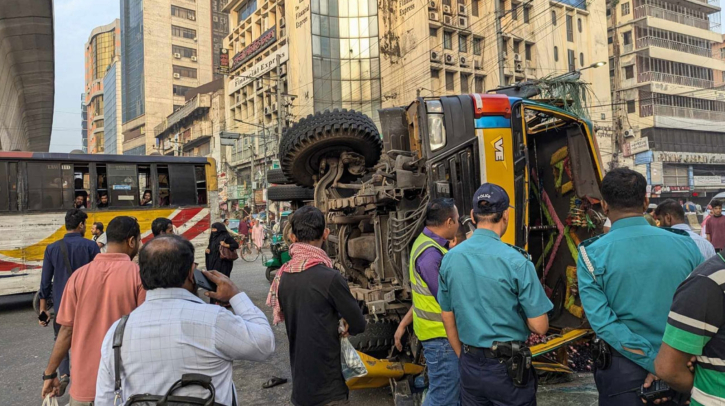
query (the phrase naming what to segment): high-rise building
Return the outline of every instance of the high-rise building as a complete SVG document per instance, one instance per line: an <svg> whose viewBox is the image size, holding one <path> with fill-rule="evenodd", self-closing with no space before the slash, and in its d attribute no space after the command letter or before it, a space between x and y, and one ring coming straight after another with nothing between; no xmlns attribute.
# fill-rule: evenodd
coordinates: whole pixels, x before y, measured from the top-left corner
<svg viewBox="0 0 725 406"><path fill-rule="evenodd" d="M212 80L212 25L211 0L121 0L121 41L122 124L123 154L143 155L155 152L157 147L154 128L170 114L185 104L184 96L187 91Z"/></svg>
<svg viewBox="0 0 725 406"><path fill-rule="evenodd" d="M82 145L81 149L84 153L88 153L88 123L87 106L85 103L85 93L81 93L81 129Z"/></svg>
<svg viewBox="0 0 725 406"><path fill-rule="evenodd" d="M607 8L609 30L610 64L615 116L614 126L616 138L617 165L631 167L647 176L654 197L687 197L694 192L725 188L720 176L725 174L725 170L713 164L725 162L725 91L716 86L725 70L725 62L720 51L713 52L715 45L723 42L720 24L720 8L718 0L623 0Z"/></svg>
<svg viewBox="0 0 725 406"><path fill-rule="evenodd" d="M220 79L224 76L219 72L220 60L220 49L223 48L223 44L224 38L229 34L229 14L223 11L223 10L229 0L211 0L212 20L212 49L213 71L214 79Z"/></svg>
<svg viewBox="0 0 725 406"><path fill-rule="evenodd" d="M104 116L104 78L107 70L116 57L120 55L120 22L117 18L112 23L93 29L85 46L85 103L87 115L87 129L83 145L88 153L105 153L105 146L104 127L105 123Z"/></svg>
<svg viewBox="0 0 725 406"><path fill-rule="evenodd" d="M123 138L121 134L122 112L121 59L121 58L117 55L109 67L103 79L104 99L104 130L105 154L122 154L123 150Z"/></svg>

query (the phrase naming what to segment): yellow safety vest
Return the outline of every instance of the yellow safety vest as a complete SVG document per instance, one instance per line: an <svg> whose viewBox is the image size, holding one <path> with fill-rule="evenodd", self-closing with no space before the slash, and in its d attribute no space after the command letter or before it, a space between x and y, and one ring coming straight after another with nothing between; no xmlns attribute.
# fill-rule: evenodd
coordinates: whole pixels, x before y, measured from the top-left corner
<svg viewBox="0 0 725 406"><path fill-rule="evenodd" d="M415 264L418 257L427 249L433 247L437 249L444 255L449 251L431 238L422 233L417 238L412 247L409 268L410 278L414 309L413 316L413 322L414 330L419 340L423 341L435 338L447 338L441 315L442 311L436 299L430 291L428 286L415 269Z"/></svg>

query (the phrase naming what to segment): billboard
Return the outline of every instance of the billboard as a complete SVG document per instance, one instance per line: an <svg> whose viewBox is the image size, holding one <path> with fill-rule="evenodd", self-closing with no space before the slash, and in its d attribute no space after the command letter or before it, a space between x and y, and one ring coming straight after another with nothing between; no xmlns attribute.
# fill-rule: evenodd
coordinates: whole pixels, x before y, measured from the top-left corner
<svg viewBox="0 0 725 406"><path fill-rule="evenodd" d="M255 56L271 45L276 41L276 25L266 31L255 40L248 46L234 56L232 60L232 65L230 71L234 71L240 67L244 63L248 61Z"/></svg>
<svg viewBox="0 0 725 406"><path fill-rule="evenodd" d="M228 75L229 73L229 58L228 49L222 48L220 48L219 62L219 73L221 74Z"/></svg>

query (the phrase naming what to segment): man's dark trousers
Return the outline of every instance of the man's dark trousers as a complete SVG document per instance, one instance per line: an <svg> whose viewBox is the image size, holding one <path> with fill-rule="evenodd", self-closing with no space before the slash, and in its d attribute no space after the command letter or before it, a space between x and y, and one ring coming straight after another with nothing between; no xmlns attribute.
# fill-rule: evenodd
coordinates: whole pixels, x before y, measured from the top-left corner
<svg viewBox="0 0 725 406"><path fill-rule="evenodd" d="M512 379L509 377L506 366L497 359L493 358L487 358L483 353L469 353L462 349L459 365L461 392L461 406L536 406L536 392L537 386L535 373L531 369L531 375L527 386L521 388L514 386Z"/></svg>
<svg viewBox="0 0 725 406"><path fill-rule="evenodd" d="M642 406L643 404L636 391L620 394L621 392L640 387L644 382L648 374L646 370L613 350L611 366L605 370L596 370L594 374L596 384L599 395L599 406ZM674 406L675 402L660 403L661 406Z"/></svg>
<svg viewBox="0 0 725 406"><path fill-rule="evenodd" d="M65 375L70 375L70 369L69 354L68 352L61 362L58 369L59 371L59 378ZM54 341L57 337L62 326L58 324L54 317L53 321L54 337Z"/></svg>

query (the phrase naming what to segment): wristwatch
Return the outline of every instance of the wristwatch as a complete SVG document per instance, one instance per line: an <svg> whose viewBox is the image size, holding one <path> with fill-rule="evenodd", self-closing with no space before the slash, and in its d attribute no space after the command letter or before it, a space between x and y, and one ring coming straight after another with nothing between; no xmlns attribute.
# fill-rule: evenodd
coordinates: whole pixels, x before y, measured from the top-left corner
<svg viewBox="0 0 725 406"><path fill-rule="evenodd" d="M44 372L42 377L44 381L49 380L55 379L57 376L57 372L53 372L53 373L49 375L45 375L45 373Z"/></svg>

